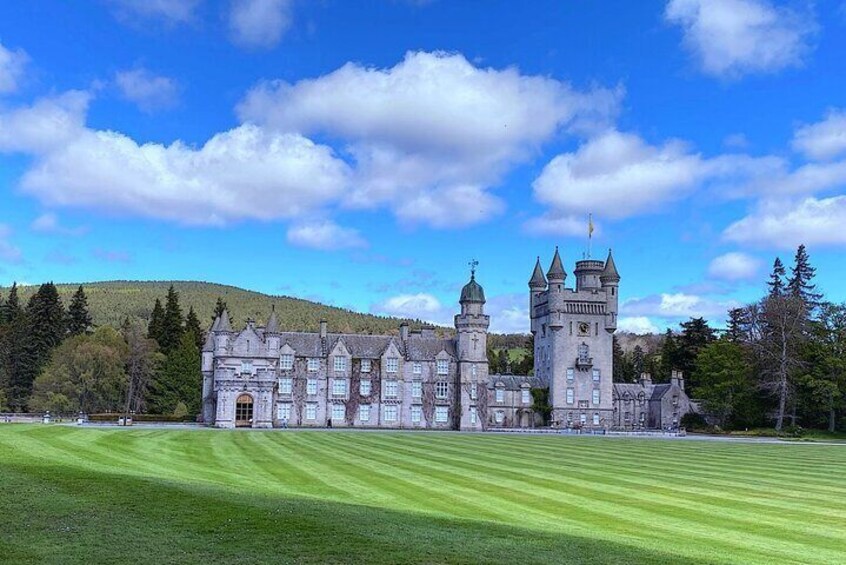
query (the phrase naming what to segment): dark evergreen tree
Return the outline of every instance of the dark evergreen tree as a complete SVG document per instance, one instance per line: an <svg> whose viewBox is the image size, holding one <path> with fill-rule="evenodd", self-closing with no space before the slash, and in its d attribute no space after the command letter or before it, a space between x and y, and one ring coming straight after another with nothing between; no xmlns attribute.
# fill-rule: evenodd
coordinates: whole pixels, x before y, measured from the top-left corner
<svg viewBox="0 0 846 565"><path fill-rule="evenodd" d="M784 266L779 257L776 257L773 265L773 269L767 284L769 289L769 297L778 296L784 293L785 283L784 281L786 273Z"/></svg>
<svg viewBox="0 0 846 565"><path fill-rule="evenodd" d="M665 333L661 348L659 370L659 374L653 374L652 377L657 382L665 382L669 380L672 371L678 368L679 358L679 347L677 343L677 338L668 327Z"/></svg>
<svg viewBox="0 0 846 565"><path fill-rule="evenodd" d="M635 380L645 371L645 355L643 349L640 345L636 345L632 353L632 368L633 376Z"/></svg>
<svg viewBox="0 0 846 565"><path fill-rule="evenodd" d="M89 312L87 299L83 287L80 286L74 295L68 310L68 333L73 336L89 333L92 325L92 319Z"/></svg>
<svg viewBox="0 0 846 565"><path fill-rule="evenodd" d="M734 343L741 343L746 339L748 333L747 329L749 322L747 309L743 308L734 308L728 311L729 316L727 323L727 327L725 335L728 340Z"/></svg>
<svg viewBox="0 0 846 565"><path fill-rule="evenodd" d="M161 346L163 332L164 314L164 310L158 297L155 301L149 322L147 336L149 339L153 339Z"/></svg>
<svg viewBox="0 0 846 565"><path fill-rule="evenodd" d="M205 333L201 327L201 323L194 310L193 307L189 307L189 311L185 323L185 331L192 334L194 336L195 342L199 351L202 351L204 341Z"/></svg>
<svg viewBox="0 0 846 565"><path fill-rule="evenodd" d="M215 306L212 318L212 322L222 315L227 309L227 305L225 301L220 297L218 297Z"/></svg>
<svg viewBox="0 0 846 565"><path fill-rule="evenodd" d="M184 332L184 319L181 308L179 304L179 297L172 284L168 291L165 305L161 331L161 341L159 341L159 345L166 354L178 347L182 336Z"/></svg>
<svg viewBox="0 0 846 565"><path fill-rule="evenodd" d="M0 308L0 323L11 325L23 312L18 294L17 284L14 282L9 292L9 296Z"/></svg>
<svg viewBox="0 0 846 565"><path fill-rule="evenodd" d="M168 355L163 368L155 378L149 396L149 408L153 413L172 414L181 401L188 409L188 413L193 415L199 413L201 400L202 378L200 367L200 353L195 344L192 335L188 332L184 332L177 346Z"/></svg>
<svg viewBox="0 0 846 565"><path fill-rule="evenodd" d="M816 285L812 284L816 269L810 265L809 257L807 253L804 245L800 245L797 250L794 260L794 265L791 270L791 276L787 284L787 290L791 296L801 299L807 307L809 311L817 307L823 295L816 292Z"/></svg>
<svg viewBox="0 0 846 565"><path fill-rule="evenodd" d="M621 346L617 335L612 335L612 351L613 373L613 380L616 382L628 382L627 367L627 361L625 353Z"/></svg>
<svg viewBox="0 0 846 565"><path fill-rule="evenodd" d="M679 337L676 368L682 371L691 390L695 391L697 384L694 374L696 359L701 350L716 339L715 333L704 318L692 318L688 321L680 324L682 331Z"/></svg>

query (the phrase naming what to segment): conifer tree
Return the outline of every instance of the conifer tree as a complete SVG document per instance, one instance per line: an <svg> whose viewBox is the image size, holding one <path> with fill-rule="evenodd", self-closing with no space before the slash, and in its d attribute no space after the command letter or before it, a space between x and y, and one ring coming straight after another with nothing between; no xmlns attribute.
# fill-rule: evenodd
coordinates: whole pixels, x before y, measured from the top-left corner
<svg viewBox="0 0 846 565"><path fill-rule="evenodd" d="M11 324L23 313L18 294L17 284L13 283L7 299L0 308L0 323Z"/></svg>
<svg viewBox="0 0 846 565"><path fill-rule="evenodd" d="M817 307L822 296L820 293L815 292L816 286L811 282L815 275L816 269L810 265L809 257L804 245L800 245L797 249L794 260L794 265L791 270L791 276L787 284L787 290L791 296L801 299L804 303L809 311Z"/></svg>
<svg viewBox="0 0 846 565"><path fill-rule="evenodd" d="M768 283L769 293L770 297L780 296L784 291L785 285L784 280L786 272L783 264L777 256L773 265L773 269Z"/></svg>
<svg viewBox="0 0 846 565"><path fill-rule="evenodd" d="M678 368L678 361L679 349L676 336L672 333L672 329L667 328L661 348L660 371L661 375L653 375L653 378L660 382L668 380L672 371Z"/></svg>
<svg viewBox="0 0 846 565"><path fill-rule="evenodd" d="M747 335L747 327L749 322L748 317L748 311L744 308L734 308L728 311L729 316L727 322L727 327L725 335L728 340L734 343L739 343L743 341Z"/></svg>
<svg viewBox="0 0 846 565"><path fill-rule="evenodd" d="M178 344L167 357L164 366L155 379L149 397L149 408L154 412L162 414L172 414L181 401L187 406L189 414L199 414L201 400L202 378L200 363L200 353L195 344L191 332L184 332Z"/></svg>
<svg viewBox="0 0 846 565"><path fill-rule="evenodd" d="M155 301L149 322L147 337L156 341L161 348L164 314L164 310L158 297Z"/></svg>
<svg viewBox="0 0 846 565"><path fill-rule="evenodd" d="M198 349L201 352L204 344L204 337L205 333L202 328L200 321L195 312L193 307L189 307L189 311L185 323L185 331L193 335Z"/></svg>
<svg viewBox="0 0 846 565"><path fill-rule="evenodd" d="M212 318L212 323L219 317L223 314L223 312L227 310L227 305L225 301L220 297L218 297L215 306Z"/></svg>
<svg viewBox="0 0 846 565"><path fill-rule="evenodd" d="M92 325L92 319L89 312L87 299L83 287L79 286L71 301L68 311L68 333L72 336L89 333Z"/></svg>
<svg viewBox="0 0 846 565"><path fill-rule="evenodd" d="M162 323L160 347L166 354L178 347L182 336L184 332L184 319L181 308L179 304L179 297L172 284L167 295Z"/></svg>

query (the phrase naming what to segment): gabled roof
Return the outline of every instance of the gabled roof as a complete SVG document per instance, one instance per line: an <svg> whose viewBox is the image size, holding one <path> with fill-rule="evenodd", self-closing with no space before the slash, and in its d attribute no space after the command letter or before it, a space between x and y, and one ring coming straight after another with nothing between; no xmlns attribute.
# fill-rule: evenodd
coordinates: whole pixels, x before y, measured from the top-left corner
<svg viewBox="0 0 846 565"><path fill-rule="evenodd" d="M548 387L548 381L542 377L521 375L499 374L494 374L489 376L488 388L494 388L499 386L503 387L507 390L520 390L524 384L532 388L543 388Z"/></svg>
<svg viewBox="0 0 846 565"><path fill-rule="evenodd" d="M538 256L534 270L531 278L528 284L530 288L545 288L547 285L547 281L543 273L541 265L539 256Z"/></svg>
<svg viewBox="0 0 846 565"><path fill-rule="evenodd" d="M563 267L558 248L556 245L554 256L550 267L547 273L547 280L564 280L567 276L566 272Z"/></svg>

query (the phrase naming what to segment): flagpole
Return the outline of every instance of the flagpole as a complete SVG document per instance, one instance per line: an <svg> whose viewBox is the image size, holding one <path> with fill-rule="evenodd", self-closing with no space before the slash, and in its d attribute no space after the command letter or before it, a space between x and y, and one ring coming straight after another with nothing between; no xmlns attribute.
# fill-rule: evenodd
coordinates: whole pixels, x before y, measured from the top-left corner
<svg viewBox="0 0 846 565"><path fill-rule="evenodd" d="M592 214L589 214L589 221L588 232L589 236L588 249L588 259L592 258L591 257L592 239L593 226L592 221Z"/></svg>

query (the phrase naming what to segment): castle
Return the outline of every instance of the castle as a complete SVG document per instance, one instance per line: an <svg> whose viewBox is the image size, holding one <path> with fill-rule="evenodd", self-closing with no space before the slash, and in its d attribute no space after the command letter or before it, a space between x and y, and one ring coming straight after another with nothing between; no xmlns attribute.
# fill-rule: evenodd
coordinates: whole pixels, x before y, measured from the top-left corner
<svg viewBox="0 0 846 565"><path fill-rule="evenodd" d="M475 277L475 264L459 298L460 312L454 317L455 336L442 338L432 328L413 332L403 323L397 335L371 335L332 333L322 321L318 332L281 332L274 311L263 328L249 320L242 331L234 331L226 311L213 322L202 352L203 394L203 421L218 427L363 427L481 431L498 428L525 428L543 424L540 411L535 404L533 389L548 389L552 427L592 429L637 429L677 426L688 402L680 375L675 375L671 385L653 385L644 378L640 384L616 385L612 382L613 366L612 341L617 322L620 277L610 251L606 261L587 259L575 262L575 288L566 288L566 274L557 247L550 268L544 276L539 257L529 282L531 330L534 337L534 376L489 375L487 356L487 333L491 319L484 313L485 293ZM664 401L664 396L675 398L675 405Z"/></svg>

